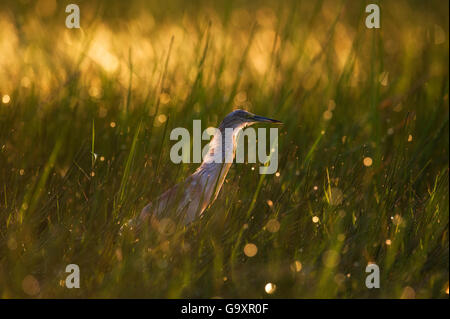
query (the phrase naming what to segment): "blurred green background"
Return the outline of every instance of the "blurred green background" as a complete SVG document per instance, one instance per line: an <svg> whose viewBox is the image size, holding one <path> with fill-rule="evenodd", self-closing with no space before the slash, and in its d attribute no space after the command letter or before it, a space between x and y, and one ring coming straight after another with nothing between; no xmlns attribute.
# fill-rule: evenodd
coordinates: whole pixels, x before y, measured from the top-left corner
<svg viewBox="0 0 450 319"><path fill-rule="evenodd" d="M367 1L77 1L81 11L81 29L65 28L65 6L72 1L38 0L2 1L0 12L0 297L79 298L107 297L178 298L182 297L293 298L448 298L449 262L449 151L449 64L449 3L445 1L373 1L381 7L381 29L365 28ZM148 229L142 233L120 232L121 226L166 189L187 177L198 165L171 163L169 153L172 144L168 134L173 127L192 127L192 119L202 119L203 126L217 126L222 118L236 107L284 121L279 138L279 170L275 175L260 176L256 164L234 164L217 200L201 220L186 228ZM81 273L81 289L67 289L64 285L66 264L79 264ZM367 289L365 268L371 262L380 266L381 289Z"/></svg>

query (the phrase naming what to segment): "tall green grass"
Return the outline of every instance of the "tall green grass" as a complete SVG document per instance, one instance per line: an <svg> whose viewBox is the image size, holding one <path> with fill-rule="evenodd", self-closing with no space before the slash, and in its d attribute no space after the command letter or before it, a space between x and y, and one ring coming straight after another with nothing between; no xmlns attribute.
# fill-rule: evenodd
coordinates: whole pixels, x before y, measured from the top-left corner
<svg viewBox="0 0 450 319"><path fill-rule="evenodd" d="M448 2L380 2L383 26L378 31L364 28L365 3L324 1L310 2L287 1L282 3L230 1L186 3L182 1L152 2L80 2L83 30L64 29L65 9L59 3L51 14L44 14L31 5L7 1L0 12L4 26L0 39L0 53L9 61L0 65L0 94L10 96L10 102L0 104L0 296L4 298L27 297L122 297L375 298L447 298L449 266L448 127ZM217 200L199 221L185 228L145 229L140 234L120 230L123 224L138 214L147 203L194 171L198 164L173 164L169 158L171 128L192 126L192 119L201 119L204 126L217 126L222 118L237 106L284 122L279 138L279 174L260 176L256 164L233 164ZM365 287L366 265L373 262L380 266L381 289L369 289ZM66 264L80 265L81 289L64 288ZM100 59L90 49L102 40L111 46L105 50L116 57L117 69L100 47ZM248 242L257 246L256 256L248 257L243 251ZM264 288L269 281L277 287L270 295ZM364 158L372 159L372 166L364 166Z"/></svg>

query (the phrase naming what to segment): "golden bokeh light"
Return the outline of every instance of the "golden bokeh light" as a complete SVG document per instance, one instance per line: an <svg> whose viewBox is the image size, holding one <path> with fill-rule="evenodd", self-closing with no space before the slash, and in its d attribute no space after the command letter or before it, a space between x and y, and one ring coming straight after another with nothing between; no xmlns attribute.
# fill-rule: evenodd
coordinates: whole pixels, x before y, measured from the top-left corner
<svg viewBox="0 0 450 319"><path fill-rule="evenodd" d="M302 269L302 263L299 261L297 260L292 263L291 262L290 269L294 272L300 272Z"/></svg>
<svg viewBox="0 0 450 319"><path fill-rule="evenodd" d="M256 245L252 243L249 243L244 246L244 251L245 255L249 257L253 257L257 254L258 250L258 249Z"/></svg>
<svg viewBox="0 0 450 319"><path fill-rule="evenodd" d="M38 281L35 277L31 275L28 275L23 279L22 284L22 288L25 293L30 296L34 296L40 293L40 285Z"/></svg>
<svg viewBox="0 0 450 319"><path fill-rule="evenodd" d="M333 115L332 111L328 110L326 110L323 114L323 116L324 120L328 121L329 120L333 117Z"/></svg>
<svg viewBox="0 0 450 319"><path fill-rule="evenodd" d="M272 294L274 293L276 289L276 285L272 283L271 284L270 282L265 285L265 292L268 294Z"/></svg>
<svg viewBox="0 0 450 319"><path fill-rule="evenodd" d="M6 94L2 96L2 102L3 104L7 104L9 103L11 99L9 95Z"/></svg>
<svg viewBox="0 0 450 319"><path fill-rule="evenodd" d="M368 167L372 166L373 162L372 158L368 157L365 157L363 161L364 166Z"/></svg>
<svg viewBox="0 0 450 319"><path fill-rule="evenodd" d="M268 231L272 233L278 232L280 228L280 223L275 219L270 219L267 223L265 227L267 230Z"/></svg>
<svg viewBox="0 0 450 319"><path fill-rule="evenodd" d="M165 123L167 120L167 116L165 114L162 114L158 115L157 119L159 123Z"/></svg>

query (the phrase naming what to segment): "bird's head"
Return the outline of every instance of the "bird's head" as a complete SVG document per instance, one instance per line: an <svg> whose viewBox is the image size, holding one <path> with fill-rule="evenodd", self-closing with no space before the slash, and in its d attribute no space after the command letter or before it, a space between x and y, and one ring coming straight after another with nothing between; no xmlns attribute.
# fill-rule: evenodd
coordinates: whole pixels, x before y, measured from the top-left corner
<svg viewBox="0 0 450 319"><path fill-rule="evenodd" d="M257 115L241 109L238 109L233 111L226 116L222 122L220 126L228 128L241 128L252 125L258 123L263 123L282 124L282 122L277 120Z"/></svg>

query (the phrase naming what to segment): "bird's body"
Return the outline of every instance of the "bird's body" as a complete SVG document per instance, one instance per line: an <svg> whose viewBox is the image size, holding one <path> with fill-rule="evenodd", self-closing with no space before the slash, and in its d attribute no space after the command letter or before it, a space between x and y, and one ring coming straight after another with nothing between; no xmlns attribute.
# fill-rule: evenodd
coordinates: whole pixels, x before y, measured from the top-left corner
<svg viewBox="0 0 450 319"><path fill-rule="evenodd" d="M199 216L214 202L217 197L234 158L236 149L236 142L239 132L245 127L260 122L281 123L278 121L254 115L246 111L240 110L236 110L227 115L220 125L209 145L209 150L202 163L195 172L184 181L176 185L162 194L155 200L144 207L139 217L141 222L149 220L158 220L169 216L177 219L184 224L188 224ZM227 134L226 129L233 129L232 134Z"/></svg>

